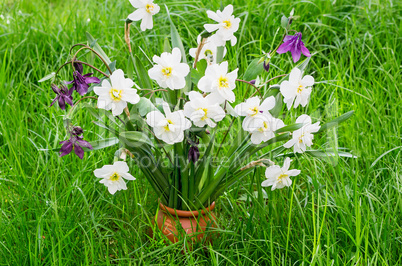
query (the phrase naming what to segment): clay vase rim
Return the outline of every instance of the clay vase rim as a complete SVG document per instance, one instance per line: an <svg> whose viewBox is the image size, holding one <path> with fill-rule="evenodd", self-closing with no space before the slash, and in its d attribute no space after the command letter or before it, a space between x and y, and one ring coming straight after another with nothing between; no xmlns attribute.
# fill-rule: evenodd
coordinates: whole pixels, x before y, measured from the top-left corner
<svg viewBox="0 0 402 266"><path fill-rule="evenodd" d="M215 207L215 201L211 203L211 205L204 209L195 211L191 211L177 210L166 206L159 201L159 205L161 210L170 213L170 214L175 216L176 215L180 217L196 217L200 215L204 215L206 213L204 212L209 212L213 210Z"/></svg>

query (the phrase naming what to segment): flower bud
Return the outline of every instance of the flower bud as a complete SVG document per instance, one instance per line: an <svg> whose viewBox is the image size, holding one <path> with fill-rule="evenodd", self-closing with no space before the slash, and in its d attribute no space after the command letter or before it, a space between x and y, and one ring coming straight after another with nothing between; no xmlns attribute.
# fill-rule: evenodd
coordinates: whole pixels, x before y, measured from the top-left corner
<svg viewBox="0 0 402 266"><path fill-rule="evenodd" d="M269 62L268 60L268 64L266 61L264 61L263 66L266 72L268 72L270 67Z"/></svg>
<svg viewBox="0 0 402 266"><path fill-rule="evenodd" d="M200 154L199 150L197 146L191 146L189 150L188 157L189 162L193 162L193 163L197 162L200 156Z"/></svg>
<svg viewBox="0 0 402 266"><path fill-rule="evenodd" d="M83 135L83 130L82 128L78 126L74 126L72 130L72 135L77 136L81 135L82 133Z"/></svg>

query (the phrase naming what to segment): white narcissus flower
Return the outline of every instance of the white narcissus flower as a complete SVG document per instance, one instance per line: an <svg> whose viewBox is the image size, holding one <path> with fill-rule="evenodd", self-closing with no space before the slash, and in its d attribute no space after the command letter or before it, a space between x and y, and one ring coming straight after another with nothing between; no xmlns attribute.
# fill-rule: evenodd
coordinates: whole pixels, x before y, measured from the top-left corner
<svg viewBox="0 0 402 266"><path fill-rule="evenodd" d="M301 153L305 152L306 151L306 147L311 147L313 143L312 142L314 135L311 133L315 133L320 129L320 125L319 127L320 122L317 122L313 124L312 123L310 116L304 114L300 116L296 119L296 123L300 123L304 124L301 128L293 132L292 137L292 139L287 142L283 145L285 148L289 148L294 147L294 152Z"/></svg>
<svg viewBox="0 0 402 266"><path fill-rule="evenodd" d="M212 11L208 10L207 14L210 19L215 20L219 24L205 24L204 27L208 32L212 32L217 30L216 34L216 38L219 46L224 46L226 41L231 41L231 45L233 46L237 43L237 39L233 34L238 30L240 22L240 18L236 18L232 15L233 11L233 5L229 5L224 8L223 12L218 9L216 13Z"/></svg>
<svg viewBox="0 0 402 266"><path fill-rule="evenodd" d="M251 142L254 144L260 144L261 142L265 142L269 140L270 139L275 137L275 131L285 126L284 122L281 120L273 117L272 115L268 114L263 114L258 118L253 120L253 122L248 126L250 126L249 131L251 134Z"/></svg>
<svg viewBox="0 0 402 266"><path fill-rule="evenodd" d="M140 25L141 30L144 31L147 29L152 29L153 27L153 20L152 16L156 14L160 11L160 7L157 4L153 3L153 0L129 0L133 7L138 9L132 13L128 16L128 19L135 21L142 20L141 24Z"/></svg>
<svg viewBox="0 0 402 266"><path fill-rule="evenodd" d="M265 175L267 179L267 180L263 181L261 185L262 187L272 186L271 190L280 189L286 186L286 187L290 187L292 183L290 176L295 176L299 175L301 171L296 169L289 170L291 159L287 157L286 157L282 169L280 166L276 165L271 166L266 168Z"/></svg>
<svg viewBox="0 0 402 266"><path fill-rule="evenodd" d="M246 100L246 102L238 104L235 108L236 113L241 116L246 116L246 117L243 121L243 122L242 126L244 130L249 131L250 129L250 125L255 119L259 119L259 117L265 115L263 114L268 114L270 115L268 111L274 108L275 104L275 97L271 96L267 98L260 105L260 101L259 97L253 97Z"/></svg>
<svg viewBox="0 0 402 266"><path fill-rule="evenodd" d="M162 53L160 57L155 55L153 56L153 60L157 65L153 66L148 72L150 78L156 80L159 85L163 88L168 88L174 90L181 89L185 87L186 83L185 78L188 74L190 70L189 66L185 63L181 63L182 56L179 48L175 47L172 51L172 53L168 53L166 52Z"/></svg>
<svg viewBox="0 0 402 266"><path fill-rule="evenodd" d="M189 92L189 100L184 106L184 113L186 117L190 118L197 127L202 127L206 125L206 124L211 127L215 127L217 122L221 121L225 116L225 112L221 106L209 95L205 98L198 92L193 91Z"/></svg>
<svg viewBox="0 0 402 266"><path fill-rule="evenodd" d="M139 95L137 94L137 90L132 88L135 83L130 79L124 77L124 72L120 69L116 69L110 76L111 83L106 79L102 81L101 87L94 87L95 94L99 95L97 107L102 109L109 110L111 109L114 116L120 115L127 106L127 102L134 104L139 103L140 99Z"/></svg>
<svg viewBox="0 0 402 266"><path fill-rule="evenodd" d="M211 37L207 38L199 54L198 60L206 59L208 65L216 64L217 53L217 49L218 45L212 35ZM195 59L197 51L198 45L197 47L197 48L191 48L189 51L190 56L194 57ZM200 44L202 39L200 35L197 38L197 43ZM227 51L226 47L224 47L223 57L225 56Z"/></svg>
<svg viewBox="0 0 402 266"><path fill-rule="evenodd" d="M219 103L223 103L226 100L230 102L235 102L235 95L232 90L236 87L235 83L237 76L238 68L228 74L228 63L229 62L225 61L220 64L216 64L208 66L205 72L205 76L200 79L198 83L198 87L201 91L206 92L211 92L211 97L215 97L215 98Z"/></svg>
<svg viewBox="0 0 402 266"><path fill-rule="evenodd" d="M172 144L177 143L183 141L184 137L184 130L191 128L191 122L185 118L183 110L172 112L171 111L167 103L163 102L162 106L165 113L164 116L159 110L151 112L147 114L146 119L147 124L153 128L155 135L158 139L162 139L165 143Z"/></svg>
<svg viewBox="0 0 402 266"><path fill-rule="evenodd" d="M133 180L137 179L127 172L129 172L129 168L126 162L121 161L117 161L112 165L104 165L102 168L94 170L94 174L97 178L101 178L100 183L104 184L108 189L111 194L115 194L116 191L128 189L125 182L124 179L129 180Z"/></svg>
<svg viewBox="0 0 402 266"><path fill-rule="evenodd" d="M299 103L303 107L307 105L312 89L311 86L315 85L314 84L314 78L309 75L302 77L302 73L300 69L294 68L291 72L289 76L289 81L283 81L280 86L280 91L284 98L284 101L287 105L289 111L294 102L294 108L299 107Z"/></svg>

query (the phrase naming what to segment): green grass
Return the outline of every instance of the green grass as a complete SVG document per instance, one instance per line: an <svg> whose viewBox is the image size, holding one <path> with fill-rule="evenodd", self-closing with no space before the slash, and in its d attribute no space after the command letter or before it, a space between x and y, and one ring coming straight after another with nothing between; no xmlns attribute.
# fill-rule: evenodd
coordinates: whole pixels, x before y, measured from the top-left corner
<svg viewBox="0 0 402 266"><path fill-rule="evenodd" d="M309 107L296 109L293 118L305 112L324 122L350 110L355 110L355 115L339 128L316 137L314 149L337 145L350 148L358 159L343 158L332 162L300 155L294 162L295 168L303 170L292 188L272 192L266 188L266 195L253 196L256 186L264 177L261 169L234 187L216 202L220 235L213 244L186 254L180 252L183 242L165 247L160 236L151 241L146 234L157 207L155 194L133 164L130 169L137 180L128 184L129 190L111 196L93 175L92 171L113 160L114 148L88 153L82 161L75 156L59 157L54 153L40 150L58 147L58 142L67 138L62 123L63 112L57 108L48 108L54 96L49 83L37 83L39 79L53 71L67 59L69 49L72 44L85 42L85 31L89 31L102 45L112 60L116 60L119 68L127 69L127 49L124 42L124 19L132 10L129 1L46 1L34 0L18 1L0 0L0 11L4 18L0 20L0 265L142 264L269 265L273 264L354 265L402 265L402 237L401 88L401 58L402 52L401 7L397 1L314 1L234 1L235 14L242 18L238 46L229 49L227 57L232 68L239 67L242 74L251 60L250 54L269 50L282 14L288 14L293 7L301 18L294 22L303 34L303 40L314 55L307 70L321 83L314 86ZM192 47L207 18L205 10L217 10L221 4L189 0L177 2L166 1L186 47ZM161 53L164 39L170 32L164 7L156 18L154 30L140 33L138 23L131 27L132 45L142 47L148 56ZM86 129L85 137L90 140L104 135L84 112L79 112L74 122ZM285 55L271 67L270 76L291 71L290 55ZM68 79L68 72L62 72L63 78Z"/></svg>

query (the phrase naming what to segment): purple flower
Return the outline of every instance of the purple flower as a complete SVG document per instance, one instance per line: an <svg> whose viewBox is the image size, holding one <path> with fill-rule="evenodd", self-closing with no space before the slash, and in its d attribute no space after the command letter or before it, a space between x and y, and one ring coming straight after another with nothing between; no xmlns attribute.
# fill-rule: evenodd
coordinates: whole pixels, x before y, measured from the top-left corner
<svg viewBox="0 0 402 266"><path fill-rule="evenodd" d="M73 74L74 80L72 81L66 82L66 84L73 84L72 88L77 91L80 95L84 95L88 92L89 84L94 83L100 83L100 79L96 77L92 77L90 76L94 73L90 73L83 75L82 76L83 71L83 67L81 63L74 63L74 66L76 70Z"/></svg>
<svg viewBox="0 0 402 266"><path fill-rule="evenodd" d="M255 85L256 81L255 79L254 79L249 82L249 83Z"/></svg>
<svg viewBox="0 0 402 266"><path fill-rule="evenodd" d="M189 162L193 162L193 163L197 162L200 156L200 154L199 150L197 146L191 146L189 150L188 157Z"/></svg>
<svg viewBox="0 0 402 266"><path fill-rule="evenodd" d="M93 149L93 148L90 143L82 139L84 138L79 136L83 133L83 132L82 128L78 127L73 127L72 131L69 133L71 133L71 137L70 139L65 141L61 141L60 144L62 144L62 146L60 150L60 157L64 156L70 153L74 150L74 152L81 160L84 156L84 152L83 148Z"/></svg>
<svg viewBox="0 0 402 266"><path fill-rule="evenodd" d="M59 105L62 110L65 110L66 103L70 105L71 107L73 104L73 100L72 96L73 88L69 89L65 86L63 85L59 88L54 84L51 85L51 86L53 90L57 95L50 105L51 107L57 100L59 104Z"/></svg>
<svg viewBox="0 0 402 266"><path fill-rule="evenodd" d="M299 32L294 35L289 35L284 38L284 43L277 48L277 53L280 54L285 53L289 51L291 52L293 59L293 60L296 63L300 58L302 52L305 56L310 57L311 55L309 51L304 45L304 44L301 39L302 39L302 34L303 33Z"/></svg>

